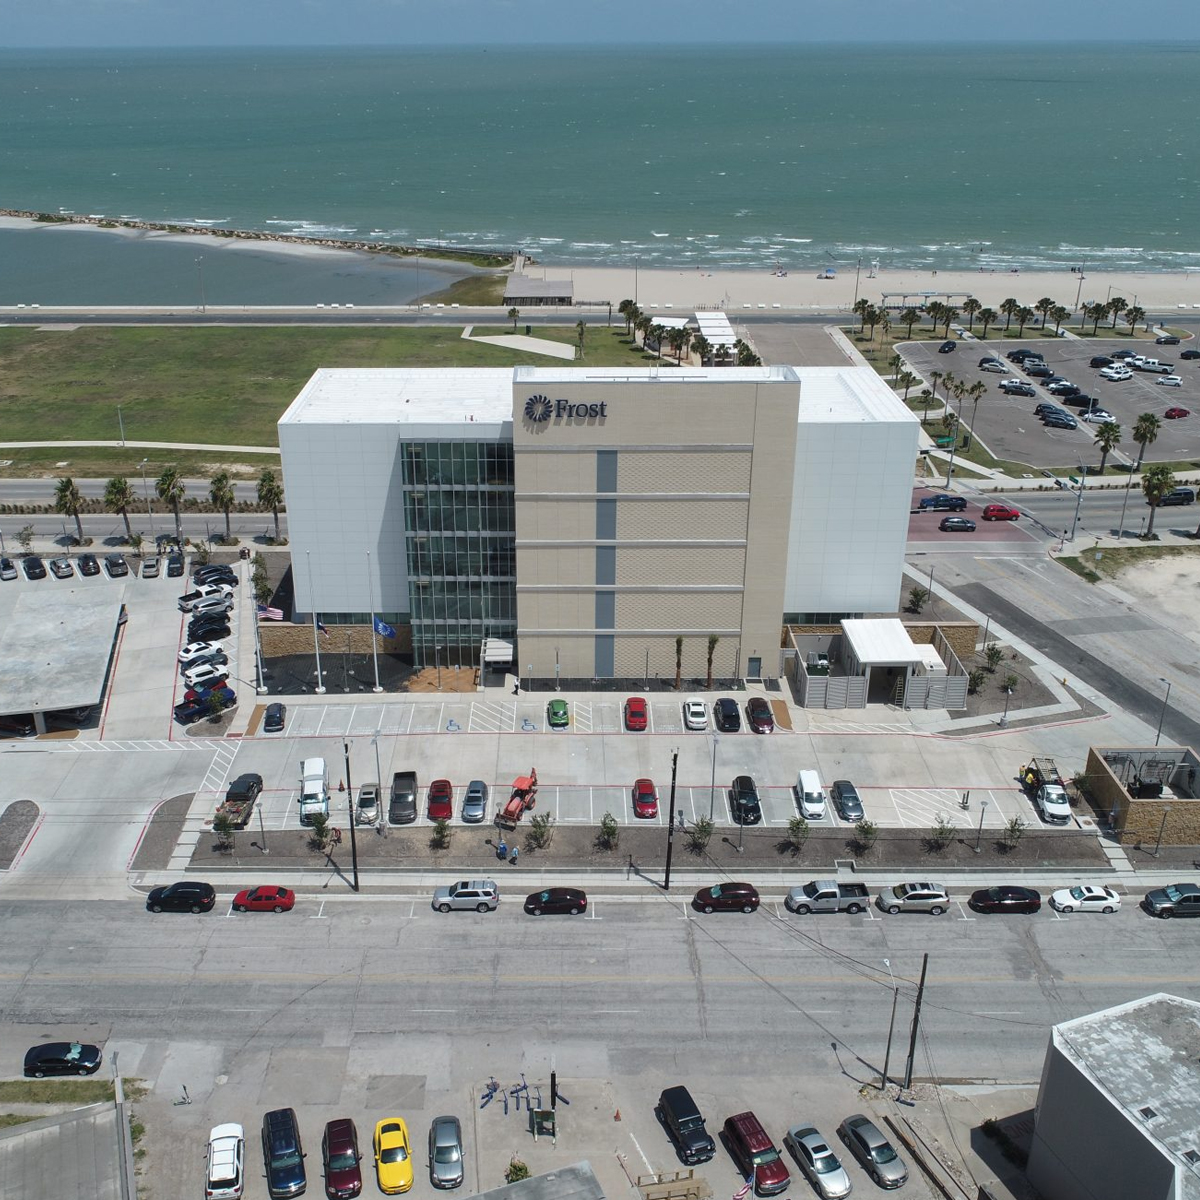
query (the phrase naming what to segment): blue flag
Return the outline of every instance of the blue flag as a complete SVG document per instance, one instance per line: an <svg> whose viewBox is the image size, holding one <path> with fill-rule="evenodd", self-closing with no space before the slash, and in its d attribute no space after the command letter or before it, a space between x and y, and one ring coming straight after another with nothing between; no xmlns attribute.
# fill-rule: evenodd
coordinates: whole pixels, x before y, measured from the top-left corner
<svg viewBox="0 0 1200 1200"><path fill-rule="evenodd" d="M396 630L391 626L378 617L374 617L374 632L380 636L387 638L396 638Z"/></svg>

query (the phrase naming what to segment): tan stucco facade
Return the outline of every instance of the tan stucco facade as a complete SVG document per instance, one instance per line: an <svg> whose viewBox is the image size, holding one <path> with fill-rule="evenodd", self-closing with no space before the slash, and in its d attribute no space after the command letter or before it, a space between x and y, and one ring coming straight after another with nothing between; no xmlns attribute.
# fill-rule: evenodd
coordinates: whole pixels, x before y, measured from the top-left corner
<svg viewBox="0 0 1200 1200"><path fill-rule="evenodd" d="M720 637L712 663L715 676L750 675L777 676L800 395L800 381L790 367L763 369L752 379L732 370L726 380L605 373L592 378L584 370L515 372L513 398L519 670L564 679L674 677L677 637L683 636L683 675L694 677L706 674L709 635Z"/></svg>

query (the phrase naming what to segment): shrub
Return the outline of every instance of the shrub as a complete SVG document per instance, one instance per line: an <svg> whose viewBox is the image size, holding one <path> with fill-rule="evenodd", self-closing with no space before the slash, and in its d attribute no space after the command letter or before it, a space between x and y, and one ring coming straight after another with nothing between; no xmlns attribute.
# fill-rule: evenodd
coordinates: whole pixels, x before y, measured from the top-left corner
<svg viewBox="0 0 1200 1200"><path fill-rule="evenodd" d="M531 818L526 840L527 847L534 849L543 849L550 845L553 835L554 817L548 813L541 815L536 815Z"/></svg>
<svg viewBox="0 0 1200 1200"><path fill-rule="evenodd" d="M222 850L232 850L235 843L235 829L232 819L229 814L222 809L218 809L212 823L212 828L217 840L217 847Z"/></svg>
<svg viewBox="0 0 1200 1200"><path fill-rule="evenodd" d="M909 602L909 611L919 615L930 596L930 592L926 588L919 586L915 586L908 592Z"/></svg>
<svg viewBox="0 0 1200 1200"><path fill-rule="evenodd" d="M1003 658L1004 654L1003 650L996 642L991 642L985 648L985 657L989 671L994 673Z"/></svg>
<svg viewBox="0 0 1200 1200"><path fill-rule="evenodd" d="M702 853L706 850L714 831L714 824L708 817L699 817L687 828L688 844L690 849L696 853Z"/></svg>
<svg viewBox="0 0 1200 1200"><path fill-rule="evenodd" d="M946 849L954 839L955 833L955 827L952 821L948 820L944 815L938 814L926 840L926 846L932 852L937 853Z"/></svg>
<svg viewBox="0 0 1200 1200"><path fill-rule="evenodd" d="M787 835L785 841L795 854L800 852L809 838L811 831L809 824L803 816L796 815L789 820Z"/></svg>
<svg viewBox="0 0 1200 1200"><path fill-rule="evenodd" d="M857 822L854 827L855 835L855 844L863 851L870 850L877 840L879 835L879 827L868 819L864 818Z"/></svg>
<svg viewBox="0 0 1200 1200"><path fill-rule="evenodd" d="M969 692L973 693L977 693L982 686L986 677L987 672L981 668L972 669L968 674L968 682Z"/></svg>
<svg viewBox="0 0 1200 1200"><path fill-rule="evenodd" d="M1029 824L1019 816L1015 816L1006 823L1003 835L1003 844L1007 850L1015 850Z"/></svg>
<svg viewBox="0 0 1200 1200"><path fill-rule="evenodd" d="M316 850L323 850L329 838L329 821L326 815L318 813L312 819L310 843Z"/></svg>
<svg viewBox="0 0 1200 1200"><path fill-rule="evenodd" d="M448 819L439 819L434 821L431 839L431 846L435 849L446 849L451 845L452 827Z"/></svg>
<svg viewBox="0 0 1200 1200"><path fill-rule="evenodd" d="M1001 688L1010 694L1016 689L1020 681L1019 677L1014 673L1009 673L1002 679L1000 684Z"/></svg>
<svg viewBox="0 0 1200 1200"><path fill-rule="evenodd" d="M619 843L619 836L620 832L619 825L616 819L611 813L606 811L600 821L599 843L604 849L615 850Z"/></svg>
<svg viewBox="0 0 1200 1200"><path fill-rule="evenodd" d="M505 1174L505 1182L509 1184L530 1178L530 1172L526 1163L516 1158L511 1159Z"/></svg>

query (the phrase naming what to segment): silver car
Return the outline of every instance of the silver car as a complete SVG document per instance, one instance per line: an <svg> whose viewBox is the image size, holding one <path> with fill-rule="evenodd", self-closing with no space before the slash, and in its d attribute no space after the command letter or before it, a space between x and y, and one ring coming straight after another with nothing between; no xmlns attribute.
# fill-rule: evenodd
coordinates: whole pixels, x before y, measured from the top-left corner
<svg viewBox="0 0 1200 1200"><path fill-rule="evenodd" d="M494 880L463 880L448 886L436 888L431 905L437 910L444 913L456 910L475 910L481 913L496 909L500 899L498 887Z"/></svg>
<svg viewBox="0 0 1200 1200"><path fill-rule="evenodd" d="M836 1155L816 1128L811 1126L792 1126L785 1135L784 1143L818 1194L826 1200L837 1200L850 1194L852 1190L851 1180Z"/></svg>
<svg viewBox="0 0 1200 1200"><path fill-rule="evenodd" d="M863 1115L855 1114L845 1119L838 1127L839 1136L854 1157L880 1187L886 1189L899 1188L907 1182L908 1176L907 1168L895 1149L873 1122Z"/></svg>
<svg viewBox="0 0 1200 1200"><path fill-rule="evenodd" d="M876 899L876 906L892 915L902 912L926 912L936 916L945 913L949 906L949 897L944 888L939 885L926 882L901 883L894 887L881 890Z"/></svg>
<svg viewBox="0 0 1200 1200"><path fill-rule="evenodd" d="M355 825L373 825L378 822L380 814L380 784L373 782L361 784L355 810Z"/></svg>
<svg viewBox="0 0 1200 1200"><path fill-rule="evenodd" d="M467 823L479 823L485 820L487 811L488 797L488 788L486 783L480 780L473 780L468 783L463 799L461 810L461 819Z"/></svg>
<svg viewBox="0 0 1200 1200"><path fill-rule="evenodd" d="M431 1184L439 1188L455 1188L463 1183L463 1146L459 1120L451 1114L435 1117L431 1125L429 1135L429 1168Z"/></svg>

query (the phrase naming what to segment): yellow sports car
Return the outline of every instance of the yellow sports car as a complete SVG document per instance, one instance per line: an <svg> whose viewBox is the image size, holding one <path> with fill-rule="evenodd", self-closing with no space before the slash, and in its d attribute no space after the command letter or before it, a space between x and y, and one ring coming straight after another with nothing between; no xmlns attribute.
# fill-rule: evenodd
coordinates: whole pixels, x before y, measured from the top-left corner
<svg viewBox="0 0 1200 1200"><path fill-rule="evenodd" d="M379 1189L386 1194L397 1194L409 1191L413 1185L414 1175L408 1132L405 1121L398 1117L390 1117L377 1123L374 1136L374 1155Z"/></svg>

